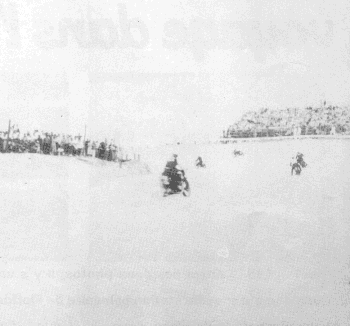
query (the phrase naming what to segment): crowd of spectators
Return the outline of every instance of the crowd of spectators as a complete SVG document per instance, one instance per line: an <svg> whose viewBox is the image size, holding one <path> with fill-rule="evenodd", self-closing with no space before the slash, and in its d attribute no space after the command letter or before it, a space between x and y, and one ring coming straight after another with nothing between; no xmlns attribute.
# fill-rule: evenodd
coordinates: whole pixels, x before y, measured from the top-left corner
<svg viewBox="0 0 350 326"><path fill-rule="evenodd" d="M309 107L302 109L294 109L272 110L265 108L258 111L251 111L243 115L241 119L229 127L224 133L224 138L236 137L252 137L302 135L329 135L333 134L350 135L350 111L348 107L343 108L336 106L326 106L325 102L324 105L316 108Z"/></svg>
<svg viewBox="0 0 350 326"><path fill-rule="evenodd" d="M10 133L7 131L0 131L0 152L5 153L35 153L49 155L84 156L96 157L103 160L112 161L124 161L128 159L123 148L116 146L113 140L100 142L87 139L85 141L81 135L74 136L66 134L55 134L36 130L30 134L30 132L22 133L13 126L10 129Z"/></svg>

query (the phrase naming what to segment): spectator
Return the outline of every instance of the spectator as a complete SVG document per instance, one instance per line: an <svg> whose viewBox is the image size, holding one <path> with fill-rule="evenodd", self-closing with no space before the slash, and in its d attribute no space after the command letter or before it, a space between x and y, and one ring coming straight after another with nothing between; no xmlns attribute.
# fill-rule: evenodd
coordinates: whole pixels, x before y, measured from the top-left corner
<svg viewBox="0 0 350 326"><path fill-rule="evenodd" d="M256 133L258 137L265 136L267 128L275 130L273 135L288 135L292 134L296 136L303 134L334 134L338 132L349 134L350 130L350 111L348 107L342 108L329 106L325 107L317 108L308 107L304 109L293 109L277 110L261 109L256 112L249 112L243 115L241 119L229 127L227 131L227 136L234 137L255 137L254 126L259 126L259 129ZM272 135L271 131L269 134Z"/></svg>
<svg viewBox="0 0 350 326"><path fill-rule="evenodd" d="M89 147L90 141L88 140L86 140L84 146L84 152L85 156L89 156Z"/></svg>
<svg viewBox="0 0 350 326"><path fill-rule="evenodd" d="M334 135L336 134L335 125L333 124L331 128L331 133L329 134Z"/></svg>
<svg viewBox="0 0 350 326"><path fill-rule="evenodd" d="M43 148L42 150L44 154L49 155L51 152L51 140L47 133L43 141Z"/></svg>
<svg viewBox="0 0 350 326"><path fill-rule="evenodd" d="M106 144L103 142L101 142L99 146L98 151L97 157L101 159L105 159L106 148Z"/></svg>
<svg viewBox="0 0 350 326"><path fill-rule="evenodd" d="M92 153L92 157L96 157L96 143L94 140L92 143L91 149Z"/></svg>
<svg viewBox="0 0 350 326"><path fill-rule="evenodd" d="M38 138L39 148L38 148L40 155L43 151L43 140L39 134Z"/></svg>

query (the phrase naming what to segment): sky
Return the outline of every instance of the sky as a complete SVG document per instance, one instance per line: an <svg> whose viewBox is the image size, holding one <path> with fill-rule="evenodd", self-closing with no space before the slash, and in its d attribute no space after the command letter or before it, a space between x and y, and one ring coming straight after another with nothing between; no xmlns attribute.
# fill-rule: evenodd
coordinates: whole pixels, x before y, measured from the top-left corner
<svg viewBox="0 0 350 326"><path fill-rule="evenodd" d="M113 139L120 144L147 145L179 141L214 140L246 111L259 109L263 107L278 108L318 105L325 100L332 105L345 105L349 104L350 74L350 4L346 1L325 1L321 4L317 1L236 1L217 0L213 1L107 1L29 0L25 1L7 0L0 5L0 130L6 130L9 119L23 130L43 129L58 133L79 133L83 136L86 125L87 137L98 139Z"/></svg>

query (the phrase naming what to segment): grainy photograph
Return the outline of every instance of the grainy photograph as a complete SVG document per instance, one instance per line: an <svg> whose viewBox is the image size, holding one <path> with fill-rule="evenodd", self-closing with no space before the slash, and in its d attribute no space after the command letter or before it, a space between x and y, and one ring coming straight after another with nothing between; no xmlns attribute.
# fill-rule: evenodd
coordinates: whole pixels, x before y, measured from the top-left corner
<svg viewBox="0 0 350 326"><path fill-rule="evenodd" d="M350 324L350 7L349 1L320 1L138 0L133 1L89 0L0 0L0 317L0 326L117 326L121 325L228 326L344 326Z"/></svg>

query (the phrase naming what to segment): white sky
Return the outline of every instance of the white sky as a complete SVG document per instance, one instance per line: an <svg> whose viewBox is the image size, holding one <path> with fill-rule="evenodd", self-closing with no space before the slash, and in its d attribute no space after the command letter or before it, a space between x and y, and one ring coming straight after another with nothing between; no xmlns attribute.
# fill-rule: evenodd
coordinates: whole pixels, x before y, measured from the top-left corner
<svg viewBox="0 0 350 326"><path fill-rule="evenodd" d="M123 2L128 18L142 21L149 34L149 42L142 49L136 49L127 44L123 49L119 43L106 50L95 45L83 49L72 36L60 49L57 42L59 38L59 22L79 23L107 18L114 24L119 35L123 35L123 7L117 1L47 1L29 1L4 1L0 11L0 79L1 91L0 129L6 130L9 118L23 130L40 128L55 131L84 133L84 125L87 124L88 136L114 138L122 143L147 144L188 139L215 138L245 111L265 107L289 107L319 104L324 99L335 105L349 104L350 75L350 5L345 1L325 1L323 5L316 1L257 1L155 1L135 1ZM162 42L172 28L184 34L177 34L178 49L171 48ZM143 37L134 28L132 36L138 40ZM91 40L93 34L86 32L81 38ZM200 26L197 33L192 26ZM105 29L105 39L110 38Z"/></svg>

